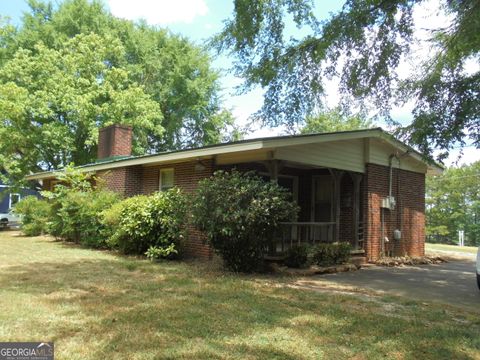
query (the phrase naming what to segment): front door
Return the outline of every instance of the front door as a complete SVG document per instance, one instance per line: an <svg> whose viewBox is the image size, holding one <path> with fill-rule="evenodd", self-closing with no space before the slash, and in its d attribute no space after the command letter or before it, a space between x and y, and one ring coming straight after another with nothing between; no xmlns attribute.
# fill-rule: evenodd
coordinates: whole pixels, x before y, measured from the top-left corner
<svg viewBox="0 0 480 360"><path fill-rule="evenodd" d="M323 175L319 176L313 176L312 201L312 209L311 222L332 222L333 216L333 203L334 185L333 178L329 175Z"/></svg>

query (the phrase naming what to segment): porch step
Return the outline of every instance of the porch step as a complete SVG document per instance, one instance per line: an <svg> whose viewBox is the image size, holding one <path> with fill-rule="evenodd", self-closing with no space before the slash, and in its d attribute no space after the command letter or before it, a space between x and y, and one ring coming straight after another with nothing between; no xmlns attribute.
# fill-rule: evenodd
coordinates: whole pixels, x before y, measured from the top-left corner
<svg viewBox="0 0 480 360"><path fill-rule="evenodd" d="M361 256L359 255L363 255L365 254L365 250L361 249L357 250L351 250L350 253L352 256L358 255Z"/></svg>
<svg viewBox="0 0 480 360"><path fill-rule="evenodd" d="M363 265L367 263L367 257L363 255L354 255L350 258L350 262L356 265Z"/></svg>

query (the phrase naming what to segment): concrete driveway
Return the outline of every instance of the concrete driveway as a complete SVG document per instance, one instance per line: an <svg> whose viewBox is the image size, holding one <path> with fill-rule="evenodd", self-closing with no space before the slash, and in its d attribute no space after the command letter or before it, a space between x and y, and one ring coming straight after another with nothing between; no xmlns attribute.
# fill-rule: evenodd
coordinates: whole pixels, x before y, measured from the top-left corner
<svg viewBox="0 0 480 360"><path fill-rule="evenodd" d="M476 285L475 264L474 257L435 265L408 266L392 268L375 266L367 267L355 272L351 272L316 276L308 280L302 281L303 285L310 287L320 287L330 284L339 284L343 286L368 289L394 295L402 296L414 299L448 303L452 305L474 307L480 311L480 292Z"/></svg>

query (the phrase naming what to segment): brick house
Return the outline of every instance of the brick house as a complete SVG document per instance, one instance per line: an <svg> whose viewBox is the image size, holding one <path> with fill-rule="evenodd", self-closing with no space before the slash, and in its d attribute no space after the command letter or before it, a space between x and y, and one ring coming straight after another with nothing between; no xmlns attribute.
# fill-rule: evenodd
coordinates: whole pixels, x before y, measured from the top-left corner
<svg viewBox="0 0 480 360"><path fill-rule="evenodd" d="M293 243L301 242L340 241L349 241L357 253L371 262L384 254L420 256L424 254L425 226L425 175L442 172L442 168L435 164L426 162L423 156L379 128L364 130L306 135L284 136L255 139L142 156L131 156L132 128L125 126L113 125L100 130L97 162L79 167L83 171L94 173L104 180L106 187L127 196L147 194L177 186L190 193L195 189L199 180L212 175L215 170L236 168L241 171L253 170L266 179L272 179L290 190L301 209L297 222L283 224L276 237L277 245L275 251L280 252ZM204 242L200 233L190 228L186 249L190 256L210 257L213 252ZM45 189L50 189L55 181L55 172L44 172L30 175L27 179L41 181Z"/></svg>

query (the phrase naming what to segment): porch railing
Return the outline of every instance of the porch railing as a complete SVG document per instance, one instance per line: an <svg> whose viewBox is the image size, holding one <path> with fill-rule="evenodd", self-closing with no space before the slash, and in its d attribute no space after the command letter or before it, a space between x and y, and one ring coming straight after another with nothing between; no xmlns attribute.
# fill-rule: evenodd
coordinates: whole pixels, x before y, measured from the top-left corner
<svg viewBox="0 0 480 360"><path fill-rule="evenodd" d="M359 223L358 221L358 226L357 241L357 245L356 243L357 249L355 250L363 250L364 248L364 224L361 220Z"/></svg>
<svg viewBox="0 0 480 360"><path fill-rule="evenodd" d="M335 241L335 234L336 222L285 222L280 224L274 237L274 241L268 252L272 255L284 253L289 248L295 245L304 243L312 245L323 243L330 243Z"/></svg>

